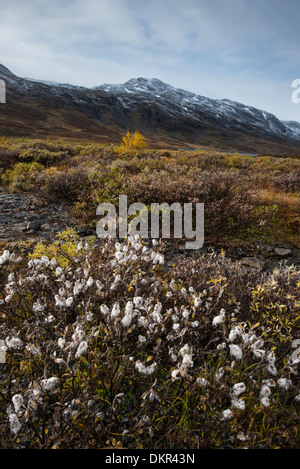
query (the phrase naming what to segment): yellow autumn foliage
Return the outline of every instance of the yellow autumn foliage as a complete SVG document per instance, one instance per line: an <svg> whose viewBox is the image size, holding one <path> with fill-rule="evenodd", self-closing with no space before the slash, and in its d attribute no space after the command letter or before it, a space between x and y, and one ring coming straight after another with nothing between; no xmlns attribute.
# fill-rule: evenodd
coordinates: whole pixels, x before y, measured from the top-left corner
<svg viewBox="0 0 300 469"><path fill-rule="evenodd" d="M123 137L122 142L119 146L115 147L114 148L114 149L117 154L121 154L135 150L144 149L147 147L146 141L140 132L136 131L132 134L128 131L127 131L126 135Z"/></svg>

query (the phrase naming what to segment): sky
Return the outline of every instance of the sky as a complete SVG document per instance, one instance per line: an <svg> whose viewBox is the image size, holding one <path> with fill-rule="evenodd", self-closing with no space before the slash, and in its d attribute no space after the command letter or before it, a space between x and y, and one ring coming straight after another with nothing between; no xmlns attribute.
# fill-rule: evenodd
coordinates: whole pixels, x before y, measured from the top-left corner
<svg viewBox="0 0 300 469"><path fill-rule="evenodd" d="M18 76L91 87L106 83L119 84L138 77L157 78L177 88L181 88L214 99L229 99L273 113L280 119L300 121L300 104L292 102L292 82L300 78L300 0L50 0L0 0L0 62Z"/></svg>

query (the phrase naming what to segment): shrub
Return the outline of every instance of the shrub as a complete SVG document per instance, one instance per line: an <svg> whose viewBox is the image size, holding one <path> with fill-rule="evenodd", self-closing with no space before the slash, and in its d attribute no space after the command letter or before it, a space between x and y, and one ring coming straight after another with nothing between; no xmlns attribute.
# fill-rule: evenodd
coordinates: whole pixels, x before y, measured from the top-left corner
<svg viewBox="0 0 300 469"><path fill-rule="evenodd" d="M274 187L278 188L283 191L289 193L300 193L300 170L298 171L294 170L294 171L289 172L286 174L280 174L274 177L272 183Z"/></svg>
<svg viewBox="0 0 300 469"><path fill-rule="evenodd" d="M2 136L0 143L4 145L8 145L6 146L12 145L12 142L8 140L5 136Z"/></svg>
<svg viewBox="0 0 300 469"><path fill-rule="evenodd" d="M68 262L60 267L55 259L45 255L22 261L6 250L0 257L2 333L6 349L6 363L1 365L0 442L2 448L100 448L113 447L158 449L239 448L294 448L299 446L299 382L292 356L291 341L299 336L299 270L283 266L269 275L244 272L240 264L213 253L196 260L179 260L173 269L167 269L164 262L164 251L160 245L146 247L139 239L129 239L123 243L107 241L98 249L72 237L72 243L82 244L70 261L69 254L62 252Z"/></svg>
<svg viewBox="0 0 300 469"><path fill-rule="evenodd" d="M19 160L27 162L34 162L42 164L45 166L53 165L59 162L68 155L65 151L56 152L50 151L46 149L33 149L29 148L31 149L22 150L19 155Z"/></svg>
<svg viewBox="0 0 300 469"><path fill-rule="evenodd" d="M61 170L58 168L53 167L46 170L41 176L39 182L39 190L42 196L48 200L54 202L61 200L64 200L69 203L73 203L77 201L85 186L88 183L89 175L88 171L81 168L63 168L66 170Z"/></svg>
<svg viewBox="0 0 300 469"><path fill-rule="evenodd" d="M51 244L45 244L39 241L34 248L33 252L28 255L29 259L39 259L45 256L55 260L55 265L57 265L64 268L68 267L72 263L74 258L80 256L82 248L79 243L79 237L73 229L70 228L60 233L59 232L57 236L58 240Z"/></svg>
<svg viewBox="0 0 300 469"><path fill-rule="evenodd" d="M206 238L213 243L266 243L279 242L283 239L288 243L299 244L299 212L297 202L299 191L299 160L295 159L268 156L230 155L214 151L198 150L193 152L180 150L154 150L138 147L141 139L132 134L128 133L119 147L94 143L69 144L47 140L14 140L12 145L1 144L0 153L0 170L3 182L18 190L35 190L46 197L49 201L65 201L72 205L72 214L85 223L96 223L95 213L97 205L102 202L118 203L118 195L127 194L129 203L141 202L147 205L154 202L174 203L201 202L205 204ZM20 156L26 160L26 164L43 161L48 170L28 171L28 166L17 166Z"/></svg>
<svg viewBox="0 0 300 469"><path fill-rule="evenodd" d="M126 153L130 153L133 151L138 150L145 149L147 145L145 140L141 133L137 131L132 134L128 131L126 135L125 137L124 135L122 142L120 146L114 148L115 152L119 155L125 154Z"/></svg>
<svg viewBox="0 0 300 469"><path fill-rule="evenodd" d="M7 184L9 184L12 190L23 191L27 192L32 190L35 186L36 180L39 174L44 170L44 166L38 163L35 162L31 163L17 163L12 170L8 169L2 176L2 181Z"/></svg>
<svg viewBox="0 0 300 469"><path fill-rule="evenodd" d="M15 149L4 149L0 148L0 167L4 170L6 170L13 167L18 161L19 153L19 151Z"/></svg>

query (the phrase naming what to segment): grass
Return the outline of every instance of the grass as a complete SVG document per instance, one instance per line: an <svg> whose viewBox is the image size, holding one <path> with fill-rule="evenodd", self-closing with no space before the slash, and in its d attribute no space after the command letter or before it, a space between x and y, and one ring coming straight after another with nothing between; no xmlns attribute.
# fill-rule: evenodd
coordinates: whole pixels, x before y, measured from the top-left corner
<svg viewBox="0 0 300 469"><path fill-rule="evenodd" d="M0 338L4 341L5 363L0 363L0 447L8 449L30 448L37 449L107 448L158 449L252 449L299 448L299 416L300 394L298 368L295 358L300 331L299 269L295 266L283 263L271 272L249 271L239 262L213 251L196 259L179 256L171 267L165 263L166 244L129 238L119 243L107 240L97 244L94 238L82 239L72 230L66 230L51 244L19 242L0 246ZM240 156L202 150L193 152L150 149L115 153L112 146L36 140L18 139L0 145L2 184L13 190L36 193L47 200L65 201L77 219L93 225L97 203L104 201L116 201L119 194L127 194L129 202L204 202L206 209L207 239L217 244L252 245L262 241L269 243L289 243L299 247L299 159L268 156Z"/></svg>

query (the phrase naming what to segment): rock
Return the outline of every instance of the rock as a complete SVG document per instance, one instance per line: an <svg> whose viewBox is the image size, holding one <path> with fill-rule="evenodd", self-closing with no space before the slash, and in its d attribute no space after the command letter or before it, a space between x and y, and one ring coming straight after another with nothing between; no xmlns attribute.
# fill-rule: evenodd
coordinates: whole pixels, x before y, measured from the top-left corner
<svg viewBox="0 0 300 469"><path fill-rule="evenodd" d="M80 237L95 236L96 236L96 230L90 227L85 227L78 230L77 231L77 232Z"/></svg>
<svg viewBox="0 0 300 469"><path fill-rule="evenodd" d="M16 219L23 219L25 220L27 216L27 213L23 211L19 211L21 212L14 213L16 214L14 215Z"/></svg>
<svg viewBox="0 0 300 469"><path fill-rule="evenodd" d="M58 214L56 204L46 204L29 194L21 194L11 193L4 191L0 187L0 240L31 239L39 239L41 236L53 238L57 231L62 231L74 224L69 215L67 207L60 205ZM51 227L52 223L55 226L54 231Z"/></svg>
<svg viewBox="0 0 300 469"><path fill-rule="evenodd" d="M247 257L241 260L242 265L246 267L253 268L261 270L264 266L265 264L265 262L259 259L252 257Z"/></svg>
<svg viewBox="0 0 300 469"><path fill-rule="evenodd" d="M13 226L13 230L16 232L23 232L27 230L27 227L25 223L17 223L19 224L14 224Z"/></svg>
<svg viewBox="0 0 300 469"><path fill-rule="evenodd" d="M260 244L256 246L259 251L264 251L269 253L273 251L273 247L265 244Z"/></svg>
<svg viewBox="0 0 300 469"><path fill-rule="evenodd" d="M38 231L40 229L41 225L41 221L39 220L34 220L27 224L27 229L35 231Z"/></svg>
<svg viewBox="0 0 300 469"><path fill-rule="evenodd" d="M291 255L292 253L291 249L280 248L276 248L274 252L275 252L275 254L281 257L285 257Z"/></svg>

